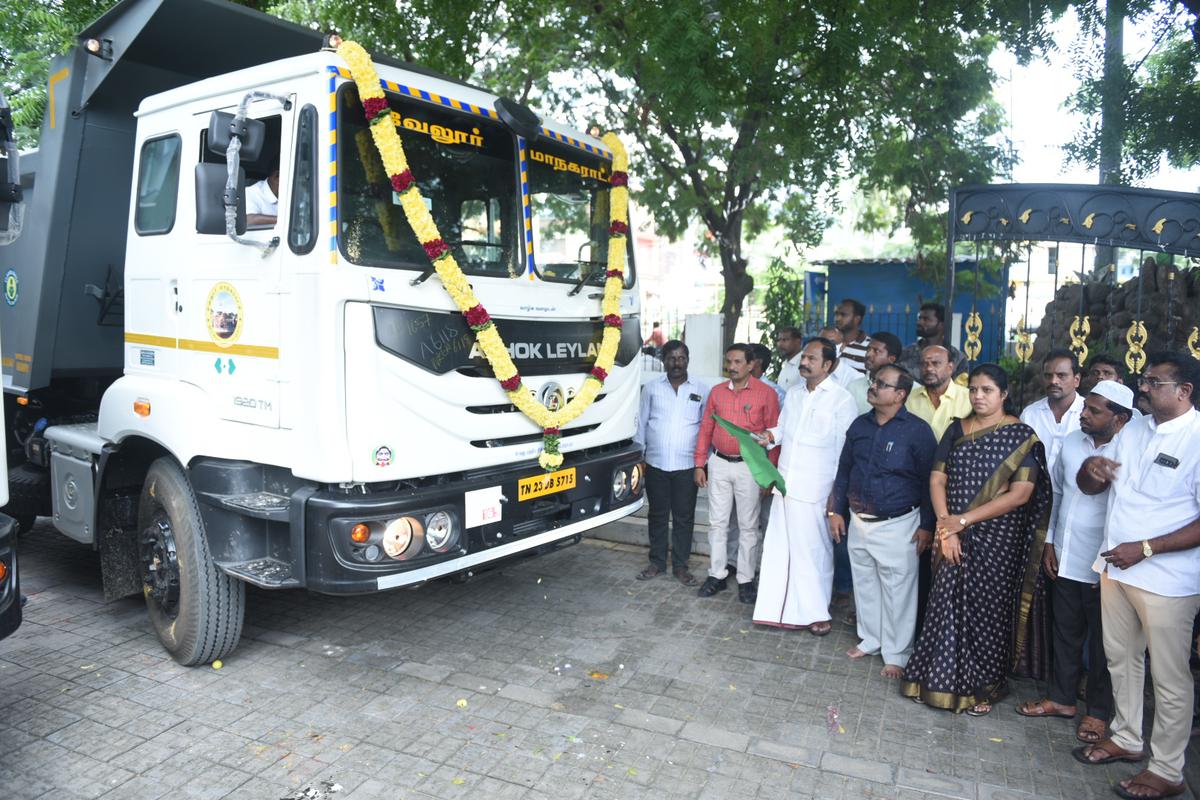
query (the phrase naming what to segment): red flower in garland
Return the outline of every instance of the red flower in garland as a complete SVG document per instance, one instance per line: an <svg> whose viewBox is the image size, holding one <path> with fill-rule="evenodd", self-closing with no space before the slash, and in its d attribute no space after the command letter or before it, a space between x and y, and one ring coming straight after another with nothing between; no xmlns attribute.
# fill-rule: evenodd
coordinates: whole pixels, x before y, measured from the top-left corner
<svg viewBox="0 0 1200 800"><path fill-rule="evenodd" d="M389 109L387 98L367 98L363 100L363 106L365 114L368 120L373 120Z"/></svg>
<svg viewBox="0 0 1200 800"><path fill-rule="evenodd" d="M609 327L618 328L618 329L622 327L623 323L621 316L614 314L609 314L604 317L604 324Z"/></svg>
<svg viewBox="0 0 1200 800"><path fill-rule="evenodd" d="M606 274L606 278L623 278L623 272L620 270L607 270L605 274Z"/></svg>
<svg viewBox="0 0 1200 800"><path fill-rule="evenodd" d="M432 260L436 260L449 252L449 247L445 241L439 238L423 243L423 247L428 257Z"/></svg>
<svg viewBox="0 0 1200 800"><path fill-rule="evenodd" d="M601 367L596 366L591 370L590 375L602 383L605 381L608 376L608 372Z"/></svg>
<svg viewBox="0 0 1200 800"><path fill-rule="evenodd" d="M466 320L471 327L477 327L487 325L491 320L489 314L480 303L475 306L468 309L465 313Z"/></svg>
<svg viewBox="0 0 1200 800"><path fill-rule="evenodd" d="M560 428L556 427L548 427L543 430L545 436L558 436L561 432Z"/></svg>
<svg viewBox="0 0 1200 800"><path fill-rule="evenodd" d="M391 177L391 184L393 189L399 193L404 193L415 185L415 179L410 170L406 170Z"/></svg>
<svg viewBox="0 0 1200 800"><path fill-rule="evenodd" d="M500 381L502 388L507 392L512 392L519 388L521 384L521 376L518 374L514 374L513 376L505 380Z"/></svg>
<svg viewBox="0 0 1200 800"><path fill-rule="evenodd" d="M618 220L614 220L610 226L610 235L614 236L627 234L629 230L628 226L625 222Z"/></svg>
<svg viewBox="0 0 1200 800"><path fill-rule="evenodd" d="M611 176L610 180L610 184L615 187L623 186L627 186L628 182L628 176L626 172L620 171L614 171Z"/></svg>

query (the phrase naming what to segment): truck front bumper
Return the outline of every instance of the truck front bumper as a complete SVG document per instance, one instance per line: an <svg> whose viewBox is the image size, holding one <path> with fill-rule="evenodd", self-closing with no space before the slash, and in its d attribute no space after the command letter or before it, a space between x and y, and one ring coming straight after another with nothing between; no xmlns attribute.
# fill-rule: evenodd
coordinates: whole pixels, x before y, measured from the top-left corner
<svg viewBox="0 0 1200 800"><path fill-rule="evenodd" d="M313 591L330 594L357 594L415 585L440 577L472 573L506 559L543 552L580 541L585 531L627 516L641 507L643 500L642 480L622 495L614 490L614 478L621 470L631 477L641 458L640 448L632 444L599 452L567 454L562 470L574 470L574 488L522 499L518 483L543 474L536 461L499 469L480 470L434 485L388 493L358 494L326 489L309 495L304 504L305 587ZM427 520L439 511L450 515L458 529L452 545L442 553L420 543L410 546L403 560L395 560L383 552L382 539L398 520ZM466 496L474 491L473 497L500 497L493 520L466 527ZM350 532L361 523L370 531L367 541L354 542Z"/></svg>

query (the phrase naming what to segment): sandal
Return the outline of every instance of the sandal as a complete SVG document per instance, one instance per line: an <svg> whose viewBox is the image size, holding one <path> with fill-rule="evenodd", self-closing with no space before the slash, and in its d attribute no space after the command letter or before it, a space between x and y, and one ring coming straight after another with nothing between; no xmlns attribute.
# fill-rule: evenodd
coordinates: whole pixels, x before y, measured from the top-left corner
<svg viewBox="0 0 1200 800"><path fill-rule="evenodd" d="M1146 756L1144 752L1129 751L1119 747L1109 738L1105 738L1095 743L1076 748L1072 752L1073 757L1080 763L1087 765L1102 765L1115 762L1122 762L1135 763L1145 760ZM1093 753L1100 753L1100 758L1093 758Z"/></svg>
<svg viewBox="0 0 1200 800"><path fill-rule="evenodd" d="M1016 707L1016 712L1020 715L1026 717L1054 717L1072 719L1076 716L1076 707L1060 705L1047 698L1036 701L1028 701ZM1081 740L1090 742L1099 741L1095 740Z"/></svg>
<svg viewBox="0 0 1200 800"><path fill-rule="evenodd" d="M1100 719L1086 714L1081 720L1076 730L1076 737L1078 741L1089 743L1096 743L1103 739L1107 732L1107 723Z"/></svg>
<svg viewBox="0 0 1200 800"><path fill-rule="evenodd" d="M830 621L823 622L817 622L809 626L808 631L814 636L822 637L828 635L831 631L832 626Z"/></svg>
<svg viewBox="0 0 1200 800"><path fill-rule="evenodd" d="M967 709L965 713L969 716L976 717L980 717L985 716L992 711L993 707L990 702L982 702L984 703L979 703Z"/></svg>
<svg viewBox="0 0 1200 800"><path fill-rule="evenodd" d="M1185 783L1172 784L1160 776L1146 769L1131 778L1120 782L1113 787L1117 795L1128 800L1157 800L1182 795L1185 790ZM1137 786L1146 789L1151 793L1136 793L1129 791Z"/></svg>

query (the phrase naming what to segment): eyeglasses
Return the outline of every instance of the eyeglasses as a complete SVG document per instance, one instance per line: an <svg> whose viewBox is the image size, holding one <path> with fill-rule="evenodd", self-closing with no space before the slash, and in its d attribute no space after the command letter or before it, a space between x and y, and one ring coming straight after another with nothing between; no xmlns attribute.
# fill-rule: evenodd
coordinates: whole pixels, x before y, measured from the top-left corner
<svg viewBox="0 0 1200 800"><path fill-rule="evenodd" d="M898 390L901 388L897 385L887 383L879 379L873 381L872 385L877 391L886 388L890 388Z"/></svg>
<svg viewBox="0 0 1200 800"><path fill-rule="evenodd" d="M1144 385L1148 387L1152 390L1156 389L1161 386L1172 385L1177 385L1180 381L1167 381L1158 379L1154 377L1147 377L1143 376L1138 378L1138 385Z"/></svg>

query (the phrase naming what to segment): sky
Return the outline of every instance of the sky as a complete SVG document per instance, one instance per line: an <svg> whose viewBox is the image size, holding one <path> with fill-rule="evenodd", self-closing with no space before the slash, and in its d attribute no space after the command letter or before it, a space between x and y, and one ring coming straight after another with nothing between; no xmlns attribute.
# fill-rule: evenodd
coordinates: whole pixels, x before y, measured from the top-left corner
<svg viewBox="0 0 1200 800"><path fill-rule="evenodd" d="M1018 65L1010 53L997 53L990 62L1000 80L996 88L995 97L1009 112L1010 134L1021 160L1014 170L1013 180L1019 182L1096 183L1096 172L1076 165L1067 168L1060 148L1063 143L1071 140L1080 120L1062 105L1077 85L1068 52L1080 28L1072 10L1052 28L1058 51L1051 54L1048 62L1036 62L1024 67ZM1164 163L1159 173L1144 183L1148 188L1192 192L1200 191L1200 169L1182 171L1169 168ZM1148 22L1133 26L1127 22L1124 35L1126 58L1140 60L1152 43Z"/></svg>

